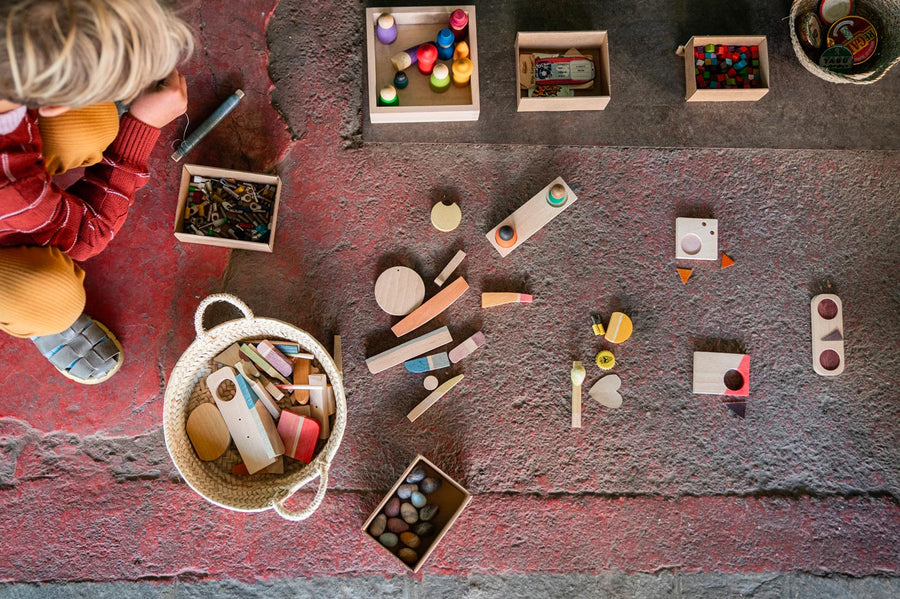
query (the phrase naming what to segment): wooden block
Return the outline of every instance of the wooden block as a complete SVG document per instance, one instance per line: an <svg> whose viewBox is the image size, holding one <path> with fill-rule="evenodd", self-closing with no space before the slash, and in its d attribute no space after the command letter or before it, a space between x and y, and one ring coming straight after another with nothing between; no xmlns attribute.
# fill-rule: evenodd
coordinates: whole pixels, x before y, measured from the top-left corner
<svg viewBox="0 0 900 599"><path fill-rule="evenodd" d="M313 456L320 434L320 424L314 419L301 416L289 411L285 411L278 424L278 432L285 446L285 455L305 463L309 463Z"/></svg>
<svg viewBox="0 0 900 599"><path fill-rule="evenodd" d="M336 411L336 402L333 387L329 384L326 389L326 413L330 416L335 415Z"/></svg>
<svg viewBox="0 0 900 599"><path fill-rule="evenodd" d="M434 280L435 284L439 287L441 287L447 279L456 269L466 257L466 253L460 249Z"/></svg>
<svg viewBox="0 0 900 599"><path fill-rule="evenodd" d="M330 424L327 406L327 376L323 374L311 374L309 377L311 384L320 385L317 389L310 390L309 395L309 405L312 417L318 421L320 425L319 439L327 439L330 435Z"/></svg>
<svg viewBox="0 0 900 599"><path fill-rule="evenodd" d="M686 284L692 273L692 269L681 268L677 268L680 277L684 284Z"/></svg>
<svg viewBox="0 0 900 599"><path fill-rule="evenodd" d="M574 361L570 374L572 385L572 415L571 428L581 428L582 424L581 414L582 412L582 384L586 375L585 369L580 361Z"/></svg>
<svg viewBox="0 0 900 599"><path fill-rule="evenodd" d="M235 365L236 372L247 378L258 378L263 376L251 361L241 352L242 359Z"/></svg>
<svg viewBox="0 0 900 599"><path fill-rule="evenodd" d="M507 292L483 292L481 300L482 308L492 307L512 303L532 303L533 299L533 295Z"/></svg>
<svg viewBox="0 0 900 599"><path fill-rule="evenodd" d="M294 362L293 375L293 383L297 385L309 385L309 379L311 360L299 359ZM293 402L303 405L309 402L309 391L305 389L293 390Z"/></svg>
<svg viewBox="0 0 900 599"><path fill-rule="evenodd" d="M284 398L284 393L280 390L270 381L266 379L263 383L266 390L271 396L275 401L279 401Z"/></svg>
<svg viewBox="0 0 900 599"><path fill-rule="evenodd" d="M598 380L589 391L589 395L602 405L611 408L619 408L622 404L622 397L619 391L621 384L621 380L619 376L615 375L607 375Z"/></svg>
<svg viewBox="0 0 900 599"><path fill-rule="evenodd" d="M264 386L260 381L252 379L247 379L251 389L269 413L274 420L280 418L281 408L277 405L277 401L270 395Z"/></svg>
<svg viewBox="0 0 900 599"><path fill-rule="evenodd" d="M720 268L723 269L733 265L735 263L733 259L729 257L726 253L722 252L721 257L721 263Z"/></svg>
<svg viewBox="0 0 900 599"><path fill-rule="evenodd" d="M716 219L686 218L676 218L676 231L675 235L676 245L676 259L683 260L716 260L718 256L718 228Z"/></svg>
<svg viewBox="0 0 900 599"><path fill-rule="evenodd" d="M622 312L614 312L611 316L605 335L605 340L618 344L623 342L631 336L633 329L633 324L630 318Z"/></svg>
<svg viewBox="0 0 900 599"><path fill-rule="evenodd" d="M289 382L259 354L251 344L241 344L241 352L251 360L255 366L269 376L286 384Z"/></svg>
<svg viewBox="0 0 900 599"><path fill-rule="evenodd" d="M469 286L463 277L460 277L432 297L391 328L396 336L400 337L412 331L426 323L444 311L468 290Z"/></svg>
<svg viewBox="0 0 900 599"><path fill-rule="evenodd" d="M504 258L577 200L578 198L561 177L557 177L539 192L485 235L489 242ZM507 225L511 226L515 232L516 241L508 247L503 247L499 245L496 238L497 232L500 228ZM549 192L555 185L562 185L566 193L566 202L560 206L553 206L547 200Z"/></svg>
<svg viewBox="0 0 900 599"><path fill-rule="evenodd" d="M341 375L343 375L342 366L342 343L340 335L334 335L334 339L333 348L334 346L333 357L337 372Z"/></svg>
<svg viewBox="0 0 900 599"><path fill-rule="evenodd" d="M226 450L230 444L231 438L229 431L220 411L213 403L203 403L193 410L189 416L186 425L186 432L200 459L204 461L211 461L220 457Z"/></svg>
<svg viewBox="0 0 900 599"><path fill-rule="evenodd" d="M448 355L450 362L454 364L457 363L480 347L485 343L485 337L483 333L479 331L452 349Z"/></svg>
<svg viewBox="0 0 900 599"><path fill-rule="evenodd" d="M844 336L841 298L834 294L820 294L811 299L811 326L812 358L813 368L815 372L823 376L836 376L842 373L845 367Z"/></svg>
<svg viewBox="0 0 900 599"><path fill-rule="evenodd" d="M749 374L750 356L745 354L720 353L712 352L693 352L693 393L700 394L715 394L739 397L749 396Z"/></svg>
<svg viewBox="0 0 900 599"><path fill-rule="evenodd" d="M253 400L245 396L239 387L234 370L229 367L224 367L207 376L207 386L220 411L235 444L250 473L257 472L272 463L280 453L272 443L264 423L265 419L275 428L270 416L263 407L261 412L256 409ZM230 382L234 393L231 397L220 394L220 386L225 382ZM226 393L223 386L222 393Z"/></svg>
<svg viewBox="0 0 900 599"><path fill-rule="evenodd" d="M372 374L376 374L401 363L453 341L447 326L443 326L386 351L366 359L366 365Z"/></svg>
<svg viewBox="0 0 900 599"><path fill-rule="evenodd" d="M282 456L278 456L274 462L257 473L274 474L284 474L284 461ZM232 474L238 476L245 476L251 474L244 463L237 463L232 468Z"/></svg>
<svg viewBox="0 0 900 599"><path fill-rule="evenodd" d="M225 350L214 358L215 362L224 366L235 367L241 360L240 348L238 344L234 343Z"/></svg>
<svg viewBox="0 0 900 599"><path fill-rule="evenodd" d="M431 393L412 410L408 413L407 417L412 423L433 405L451 389L463 379L464 375L460 374L446 381Z"/></svg>
<svg viewBox="0 0 900 599"><path fill-rule="evenodd" d="M391 315L402 316L409 314L421 304L425 295L424 281L414 270L401 266L396 266L383 271L376 280L374 295L377 303L382 310Z"/></svg>
<svg viewBox="0 0 900 599"><path fill-rule="evenodd" d="M422 373L438 369L445 368L450 366L450 361L447 352L442 352L433 355L416 358L405 362L404 366L410 373Z"/></svg>
<svg viewBox="0 0 900 599"><path fill-rule="evenodd" d="M286 410L298 415L306 417L311 417L311 410L308 404L307 405L297 406L292 406Z"/></svg>
<svg viewBox="0 0 900 599"><path fill-rule="evenodd" d="M264 340L257 345L256 349L258 354L270 365L284 377L290 377L292 373L293 367L291 360L281 352L268 340Z"/></svg>
<svg viewBox="0 0 900 599"><path fill-rule="evenodd" d="M431 213L431 221L434 227L440 231L445 232L451 232L457 228L461 222L462 214L458 204L454 202L450 203L438 202L433 207Z"/></svg>

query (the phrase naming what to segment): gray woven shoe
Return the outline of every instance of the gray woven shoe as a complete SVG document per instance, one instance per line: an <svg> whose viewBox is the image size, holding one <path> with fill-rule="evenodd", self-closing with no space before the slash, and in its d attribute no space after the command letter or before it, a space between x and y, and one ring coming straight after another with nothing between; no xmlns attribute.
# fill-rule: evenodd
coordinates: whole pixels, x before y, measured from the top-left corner
<svg viewBox="0 0 900 599"><path fill-rule="evenodd" d="M83 384L96 384L106 381L120 368L123 361L122 347L114 335L102 324L82 314L74 324L59 334L34 337L31 338L41 353L66 377Z"/></svg>

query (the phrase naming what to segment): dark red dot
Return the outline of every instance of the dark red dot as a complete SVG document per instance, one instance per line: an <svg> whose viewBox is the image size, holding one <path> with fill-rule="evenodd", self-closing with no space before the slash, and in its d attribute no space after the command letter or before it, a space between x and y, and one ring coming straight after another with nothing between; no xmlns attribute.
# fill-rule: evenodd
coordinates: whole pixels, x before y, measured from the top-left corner
<svg viewBox="0 0 900 599"><path fill-rule="evenodd" d="M830 371L837 369L840 364L840 356L836 351L828 349L822 352L819 357L819 361L822 367L827 370Z"/></svg>
<svg viewBox="0 0 900 599"><path fill-rule="evenodd" d="M744 385L744 378L742 374L735 369L731 369L724 374L724 383L727 388L732 391L740 390Z"/></svg>
<svg viewBox="0 0 900 599"><path fill-rule="evenodd" d="M832 299L824 299L819 304L817 309L820 316L825 319L829 320L837 316L838 310L837 304Z"/></svg>

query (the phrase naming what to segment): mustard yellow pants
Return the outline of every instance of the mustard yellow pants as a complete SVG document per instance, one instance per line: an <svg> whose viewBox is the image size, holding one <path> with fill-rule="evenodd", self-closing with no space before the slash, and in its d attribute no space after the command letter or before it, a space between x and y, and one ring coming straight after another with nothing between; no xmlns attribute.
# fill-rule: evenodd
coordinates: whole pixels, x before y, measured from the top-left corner
<svg viewBox="0 0 900 599"><path fill-rule="evenodd" d="M0 330L17 337L30 337L59 333L74 323L83 311L85 303L84 272L73 260L56 247L0 247ZM55 175L70 169L99 162L105 149L116 137L118 130L118 117L114 103L109 103L73 110L56 117L39 119L39 126L44 143L43 152L48 174Z"/></svg>

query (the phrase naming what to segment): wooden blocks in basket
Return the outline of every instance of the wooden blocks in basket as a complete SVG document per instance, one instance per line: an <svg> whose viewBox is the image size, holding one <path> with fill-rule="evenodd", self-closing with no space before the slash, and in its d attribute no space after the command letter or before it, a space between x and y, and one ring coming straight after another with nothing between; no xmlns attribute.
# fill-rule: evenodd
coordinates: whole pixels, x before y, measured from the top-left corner
<svg viewBox="0 0 900 599"><path fill-rule="evenodd" d="M408 467L363 525L363 532L376 541L381 548L394 556L413 572L417 572L471 500L471 494L464 488L422 455L418 455Z"/></svg>
<svg viewBox="0 0 900 599"><path fill-rule="evenodd" d="M301 353L298 345L269 340L236 342L217 355L213 361L220 366L206 378L206 385L214 403L202 403L190 415L185 430L200 460L208 461L220 459L232 441L243 462L234 465L233 474L275 473L284 472L282 455L308 464L315 454L320 440L324 442L330 437L331 427L330 419L336 412L333 391L326 375L318 373L312 354ZM305 392L314 399L305 415L292 411L292 405L298 402L298 393L283 393L276 385L269 377L286 382L285 374L293 374L297 385L297 372L303 372L303 385L313 383L318 386Z"/></svg>

